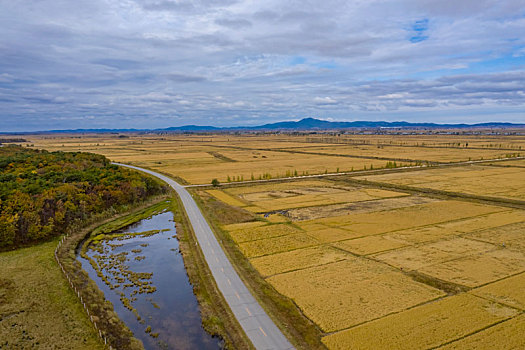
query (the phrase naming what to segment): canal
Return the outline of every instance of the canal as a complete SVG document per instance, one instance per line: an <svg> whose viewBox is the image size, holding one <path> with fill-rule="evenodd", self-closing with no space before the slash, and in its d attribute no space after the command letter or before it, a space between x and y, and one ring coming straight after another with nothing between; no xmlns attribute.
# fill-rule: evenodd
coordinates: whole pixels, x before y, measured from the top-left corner
<svg viewBox="0 0 525 350"><path fill-rule="evenodd" d="M172 213L166 210L103 237L99 240L95 239L90 242L84 257L77 255L84 269L96 283L107 299L113 304L115 311L121 319L143 343L146 349L222 349L222 341L203 330L198 304L187 275L182 257L179 251L176 229Z"/></svg>

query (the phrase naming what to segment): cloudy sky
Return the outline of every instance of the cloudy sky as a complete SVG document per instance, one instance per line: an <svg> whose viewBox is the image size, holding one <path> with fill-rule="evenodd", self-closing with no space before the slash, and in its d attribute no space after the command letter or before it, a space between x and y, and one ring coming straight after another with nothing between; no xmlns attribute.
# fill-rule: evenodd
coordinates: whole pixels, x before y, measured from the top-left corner
<svg viewBox="0 0 525 350"><path fill-rule="evenodd" d="M395 120L444 122L525 121L525 1L521 0L411 0L403 1L371 0L262 1L246 0L0 0L0 131L14 131L83 128L152 128L194 124L223 126L256 124L307 117L335 120Z"/></svg>

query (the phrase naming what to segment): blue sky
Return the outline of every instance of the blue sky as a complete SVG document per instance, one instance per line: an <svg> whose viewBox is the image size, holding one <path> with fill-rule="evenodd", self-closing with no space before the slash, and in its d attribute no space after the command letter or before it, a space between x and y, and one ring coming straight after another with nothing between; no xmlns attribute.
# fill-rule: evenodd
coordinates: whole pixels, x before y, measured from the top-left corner
<svg viewBox="0 0 525 350"><path fill-rule="evenodd" d="M0 131L23 131L80 128L155 128L192 124L224 126L264 124L268 122L315 117L333 120L393 120L470 123L492 121L525 122L525 3L521 0L492 1L480 0L444 1L440 0L366 1L327 0L323 1L159 0L43 0L39 1L0 1Z"/></svg>

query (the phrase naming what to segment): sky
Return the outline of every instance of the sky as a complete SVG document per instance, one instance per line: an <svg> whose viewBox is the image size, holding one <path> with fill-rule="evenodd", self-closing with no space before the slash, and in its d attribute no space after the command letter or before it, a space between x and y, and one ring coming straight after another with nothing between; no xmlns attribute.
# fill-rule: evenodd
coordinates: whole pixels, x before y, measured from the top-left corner
<svg viewBox="0 0 525 350"><path fill-rule="evenodd" d="M525 122L525 0L395 0L325 0L321 1L247 0L0 0L0 131L25 131L88 128L159 128L189 124L223 126L254 125L310 117L338 121L371 120L454 123L459 122L473 123L490 121Z"/></svg>

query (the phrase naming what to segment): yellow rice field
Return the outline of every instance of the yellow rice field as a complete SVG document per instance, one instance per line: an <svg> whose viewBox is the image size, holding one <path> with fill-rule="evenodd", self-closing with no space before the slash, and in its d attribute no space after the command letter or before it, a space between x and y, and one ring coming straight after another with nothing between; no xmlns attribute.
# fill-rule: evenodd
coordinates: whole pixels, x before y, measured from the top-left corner
<svg viewBox="0 0 525 350"><path fill-rule="evenodd" d="M323 342L331 349L364 348L422 348L447 344L463 344L472 332L513 320L524 301L520 297L522 280L512 279L525 273L525 256L517 248L519 243L525 242L525 211L497 206L454 200L427 199L402 193L386 199L379 196L362 201L357 196L337 197L344 191L360 191L366 193L362 188L342 188L340 183L334 184L331 191L329 181L311 183L311 189L319 189L320 196L331 196L343 202L336 204L320 201L313 207L297 208L292 198L299 196L308 199L311 192L294 183L237 187L225 190L230 194L254 206L277 201L284 215L293 225L273 225L242 228L229 226L225 227L239 244L240 250L247 256L254 267L278 292L291 298L306 316L326 333ZM462 293L453 297L437 287L441 282L473 289L470 295ZM261 240L245 241L235 232L252 231L254 240L269 227L274 230ZM383 327L382 319L390 337L379 342L371 335ZM428 334L428 339L412 339L411 333L418 324L416 320L423 325L418 334ZM408 273L424 276L428 284L412 279ZM304 233L289 233L286 227L292 227ZM490 332L487 328L485 335L493 337L501 331ZM396 319L406 314L407 322ZM437 311L436 318L425 319ZM461 324L463 328L453 329L456 323ZM404 322L406 328L394 325ZM306 216L316 218L303 221ZM509 344L518 341L510 338ZM458 314L451 312L456 307ZM340 216L346 210L350 213ZM460 322L464 318L469 322Z"/></svg>
<svg viewBox="0 0 525 350"><path fill-rule="evenodd" d="M521 349L525 348L525 337L522 336L525 334L525 315L521 315L503 322L459 340L439 348L448 350L455 349L477 349L482 350L505 349Z"/></svg>
<svg viewBox="0 0 525 350"><path fill-rule="evenodd" d="M502 198L525 200L525 169L513 167L467 166L469 167L442 168L425 170L424 174L418 172L406 173L401 173L358 177L358 179L402 185L420 188L428 188L439 190Z"/></svg>
<svg viewBox="0 0 525 350"><path fill-rule="evenodd" d="M333 334L322 339L329 349L424 349L433 348L445 343L460 339L474 332L479 331L489 326L517 315L517 310L467 294L464 294L443 299L373 321L360 326Z"/></svg>
<svg viewBox="0 0 525 350"><path fill-rule="evenodd" d="M348 259L338 262L281 274L270 277L268 281L281 293L290 297L297 303L303 312L325 332L331 332L360 324L419 304L443 296L443 292L415 281L382 264L349 256Z"/></svg>
<svg viewBox="0 0 525 350"><path fill-rule="evenodd" d="M411 135L227 135L96 135L28 136L29 141L37 147L53 150L97 152L113 160L150 168L193 184L205 184L216 178L222 183L348 171L353 175L328 178L305 178L282 182L264 182L204 189L210 195L227 206L237 207L256 214L253 221L219 226L266 282L294 302L298 309L321 331L323 343L330 349L411 349L434 348L461 349L525 349L525 292L525 160L516 159L406 171L386 169L379 174L356 172L402 164L436 162L455 162L515 156L525 149L525 137L517 135ZM490 205L464 198L463 194L515 200L512 206L496 200ZM458 197L444 196L418 191L425 188L455 193ZM384 184L399 185L399 189L385 188Z"/></svg>

